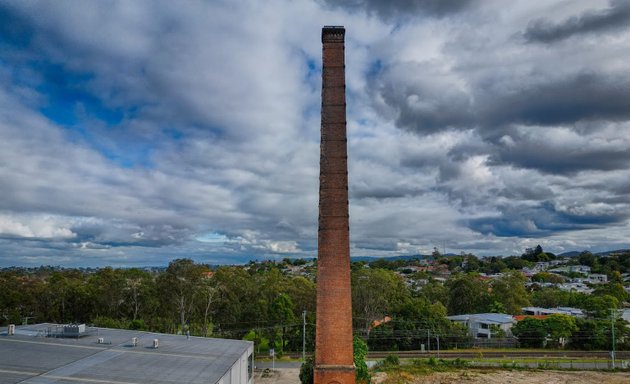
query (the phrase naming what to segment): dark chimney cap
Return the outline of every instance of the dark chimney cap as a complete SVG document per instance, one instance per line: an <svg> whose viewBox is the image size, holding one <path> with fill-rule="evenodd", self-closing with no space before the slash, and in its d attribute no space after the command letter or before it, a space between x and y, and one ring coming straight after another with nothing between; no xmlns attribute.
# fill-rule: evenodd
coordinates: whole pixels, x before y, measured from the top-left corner
<svg viewBox="0 0 630 384"><path fill-rule="evenodd" d="M342 26L324 26L322 29L322 42L343 42L345 34L345 28Z"/></svg>

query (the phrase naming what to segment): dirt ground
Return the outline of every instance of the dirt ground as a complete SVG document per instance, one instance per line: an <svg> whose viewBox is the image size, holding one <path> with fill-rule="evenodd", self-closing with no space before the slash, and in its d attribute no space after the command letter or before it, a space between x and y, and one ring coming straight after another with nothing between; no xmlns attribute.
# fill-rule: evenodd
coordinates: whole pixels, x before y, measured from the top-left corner
<svg viewBox="0 0 630 384"><path fill-rule="evenodd" d="M524 384L630 384L630 373L626 372L611 373L587 371L506 371L499 370L495 371L481 371L468 369L459 371L442 373L434 373L430 375L414 377L410 375L403 374L396 377L388 377L383 373L378 373L373 376L372 384L410 383L420 384ZM299 369L278 369L266 375L262 372L255 372L255 384L299 384Z"/></svg>

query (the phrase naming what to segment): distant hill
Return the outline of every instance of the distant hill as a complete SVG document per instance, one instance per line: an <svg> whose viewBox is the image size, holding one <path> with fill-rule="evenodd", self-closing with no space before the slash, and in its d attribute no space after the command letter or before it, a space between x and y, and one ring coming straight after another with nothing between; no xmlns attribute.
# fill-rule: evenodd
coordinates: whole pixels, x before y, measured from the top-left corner
<svg viewBox="0 0 630 384"><path fill-rule="evenodd" d="M432 255L416 254L414 255L388 256L359 256L351 257L351 261L356 262L370 262L382 259L393 261L398 260L426 259L428 259ZM620 249L616 250L612 250L593 253L597 256L607 256L611 254L626 252L630 252L630 250L626 249ZM576 257L580 255L583 251L569 251L557 255L557 257L561 258L568 257L566 258ZM457 254L448 253L441 256L449 257L458 256ZM493 257L491 256L477 256L480 258L489 257ZM506 257L504 256L498 255L495 257Z"/></svg>
<svg viewBox="0 0 630 384"><path fill-rule="evenodd" d="M371 256L359 256L351 257L351 262L359 262L361 261L366 262L370 262L381 259L384 259L392 261L399 260L427 259L433 257L430 255L415 254L417 255L386 256L381 257L377 256L369 257ZM448 257L457 256L456 254L448 253L441 256Z"/></svg>
<svg viewBox="0 0 630 384"><path fill-rule="evenodd" d="M630 250L626 249L619 249L617 250L613 250L605 251L594 253L594 255L599 256L607 256L613 254L621 253L625 252L629 252ZM576 257L580 255L580 254L585 251L569 251L558 255L558 257Z"/></svg>
<svg viewBox="0 0 630 384"><path fill-rule="evenodd" d="M561 258L568 257L577 257L582 252L580 251L568 251L570 252L566 252L556 255Z"/></svg>

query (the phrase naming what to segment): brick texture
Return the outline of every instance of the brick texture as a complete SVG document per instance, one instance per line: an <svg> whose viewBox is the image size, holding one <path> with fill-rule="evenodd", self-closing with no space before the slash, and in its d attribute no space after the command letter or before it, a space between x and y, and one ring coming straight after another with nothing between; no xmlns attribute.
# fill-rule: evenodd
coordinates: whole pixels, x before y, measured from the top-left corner
<svg viewBox="0 0 630 384"><path fill-rule="evenodd" d="M344 39L345 30L341 27L324 27L322 31L323 51L320 174L317 292L317 315L314 384L355 384L353 360L351 288L350 283L349 234L347 158Z"/></svg>

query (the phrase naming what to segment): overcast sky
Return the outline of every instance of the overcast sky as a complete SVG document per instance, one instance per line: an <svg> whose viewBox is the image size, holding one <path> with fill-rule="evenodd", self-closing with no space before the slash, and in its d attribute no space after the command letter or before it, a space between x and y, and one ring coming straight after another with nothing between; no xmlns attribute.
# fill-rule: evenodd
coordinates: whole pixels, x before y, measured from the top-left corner
<svg viewBox="0 0 630 384"><path fill-rule="evenodd" d="M321 74L321 28L325 25L345 25L348 110L351 252L352 256L382 256L430 253L434 246L449 253L471 252L478 255L512 255L538 244L550 252L630 248L630 1L467 0L226 1L1 1L0 11L0 265L117 266L162 265L182 256L209 263L241 263L254 259L316 256Z"/></svg>

